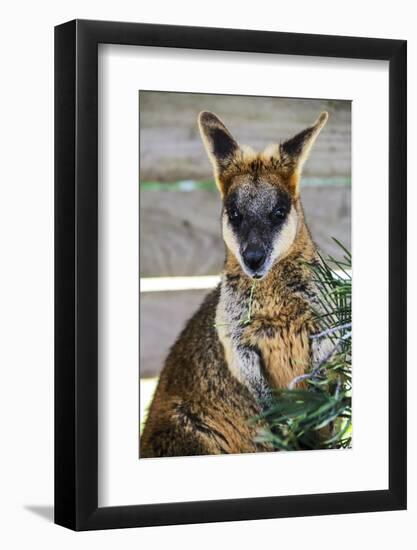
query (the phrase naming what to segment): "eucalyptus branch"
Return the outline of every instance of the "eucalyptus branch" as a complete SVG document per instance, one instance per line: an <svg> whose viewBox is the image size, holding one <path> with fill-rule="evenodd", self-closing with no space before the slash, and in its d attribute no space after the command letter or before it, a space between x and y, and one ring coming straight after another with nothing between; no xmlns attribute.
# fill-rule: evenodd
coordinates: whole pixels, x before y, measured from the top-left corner
<svg viewBox="0 0 417 550"><path fill-rule="evenodd" d="M314 368L315 371L324 365L329 362L329 361L338 349L343 342L351 338L351 332L350 332L339 338L339 339L335 345L324 357L320 362L317 367Z"/></svg>
<svg viewBox="0 0 417 550"><path fill-rule="evenodd" d="M305 380L311 379L315 376L317 376L318 372L319 369L315 369L308 373L304 374L296 377L289 383L287 387L289 390L293 390L296 386L296 385Z"/></svg>
<svg viewBox="0 0 417 550"><path fill-rule="evenodd" d="M316 339L333 334L336 332L347 329L352 327L352 323L351 322L340 325L336 326L337 327L327 329L319 333L311 335L309 339Z"/></svg>

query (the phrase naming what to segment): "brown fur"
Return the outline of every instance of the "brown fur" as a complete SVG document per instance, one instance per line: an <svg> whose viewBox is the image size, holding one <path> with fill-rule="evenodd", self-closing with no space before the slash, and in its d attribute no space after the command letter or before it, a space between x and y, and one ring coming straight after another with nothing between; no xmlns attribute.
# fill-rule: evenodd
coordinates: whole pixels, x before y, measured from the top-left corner
<svg viewBox="0 0 417 550"><path fill-rule="evenodd" d="M198 311L188 323L171 350L161 375L140 443L140 457L172 456L256 452L270 450L256 441L257 429L248 421L260 412L271 389L287 387L290 382L310 368L312 357L321 351L312 349L310 335L316 330L313 309L318 306L311 270L308 265L317 261L316 249L306 226L298 191L301 169L313 142L328 117L324 113L314 125L283 145L271 146L261 154L239 147L220 120L210 113L201 113L200 120L204 141L213 161L216 180L224 200L235 188L260 180L262 185L277 186L290 195L292 207L297 220L295 238L272 266L264 278L255 283L250 324L242 324L253 282L244 272L236 255L228 248L221 285L209 294ZM223 142L212 144L220 131Z"/></svg>
<svg viewBox="0 0 417 550"><path fill-rule="evenodd" d="M140 444L140 457L241 453L267 450L263 446L255 443L256 429L248 424L248 419L259 413L261 409L246 387L238 382L231 374L224 359L224 353L218 338L215 326L215 313L219 295L219 288L209 294L198 311L188 323L169 354L154 397Z"/></svg>

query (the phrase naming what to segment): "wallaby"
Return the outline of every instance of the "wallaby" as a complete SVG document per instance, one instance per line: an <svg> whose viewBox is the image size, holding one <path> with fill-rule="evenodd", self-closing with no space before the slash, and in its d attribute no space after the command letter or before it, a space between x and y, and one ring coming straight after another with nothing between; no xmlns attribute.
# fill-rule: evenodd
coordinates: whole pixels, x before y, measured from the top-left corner
<svg viewBox="0 0 417 550"><path fill-rule="evenodd" d="M306 224L300 198L300 180L302 169L313 144L329 116L324 111L313 125L283 143L271 145L260 153L239 145L220 119L213 113L203 112L198 116L201 135L214 169L214 175L223 203L221 219L223 236L226 246L226 258L219 286L208 295L199 309L186 325L166 359L140 442L140 457L154 457L259 452L270 450L268 446L257 441L257 427L251 420L261 412L275 388L286 388L290 382L307 371L324 353L320 339L310 339L311 334L317 331L316 312L318 301L311 266L318 262L317 251Z"/></svg>

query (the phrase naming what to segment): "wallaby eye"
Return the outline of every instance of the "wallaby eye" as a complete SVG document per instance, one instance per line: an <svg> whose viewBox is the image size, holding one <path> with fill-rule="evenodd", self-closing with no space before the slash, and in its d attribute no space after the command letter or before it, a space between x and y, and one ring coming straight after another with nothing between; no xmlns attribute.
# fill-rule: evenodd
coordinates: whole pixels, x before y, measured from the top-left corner
<svg viewBox="0 0 417 550"><path fill-rule="evenodd" d="M282 221L285 217L286 213L284 209L280 207L277 207L271 212L270 217L273 221Z"/></svg>
<svg viewBox="0 0 417 550"><path fill-rule="evenodd" d="M240 222L242 217L238 210L235 208L230 208L232 209L228 210L228 214L229 220L233 223L238 223Z"/></svg>

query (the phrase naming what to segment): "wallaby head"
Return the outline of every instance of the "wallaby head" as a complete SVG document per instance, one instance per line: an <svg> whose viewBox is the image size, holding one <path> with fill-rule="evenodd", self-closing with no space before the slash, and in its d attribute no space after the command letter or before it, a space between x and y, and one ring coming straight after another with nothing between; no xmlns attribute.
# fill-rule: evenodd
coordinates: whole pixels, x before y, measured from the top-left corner
<svg viewBox="0 0 417 550"><path fill-rule="evenodd" d="M251 278L258 279L265 277L273 265L286 255L291 248L296 238L302 212L299 202L299 184L302 168L318 135L328 119L328 113L322 112L314 124L283 143L268 146L264 151L257 153L245 146L240 146L219 118L211 112L202 112L199 116L199 125L202 137L214 170L215 179L223 200L222 221L223 237L227 247L237 260L245 273Z"/></svg>

